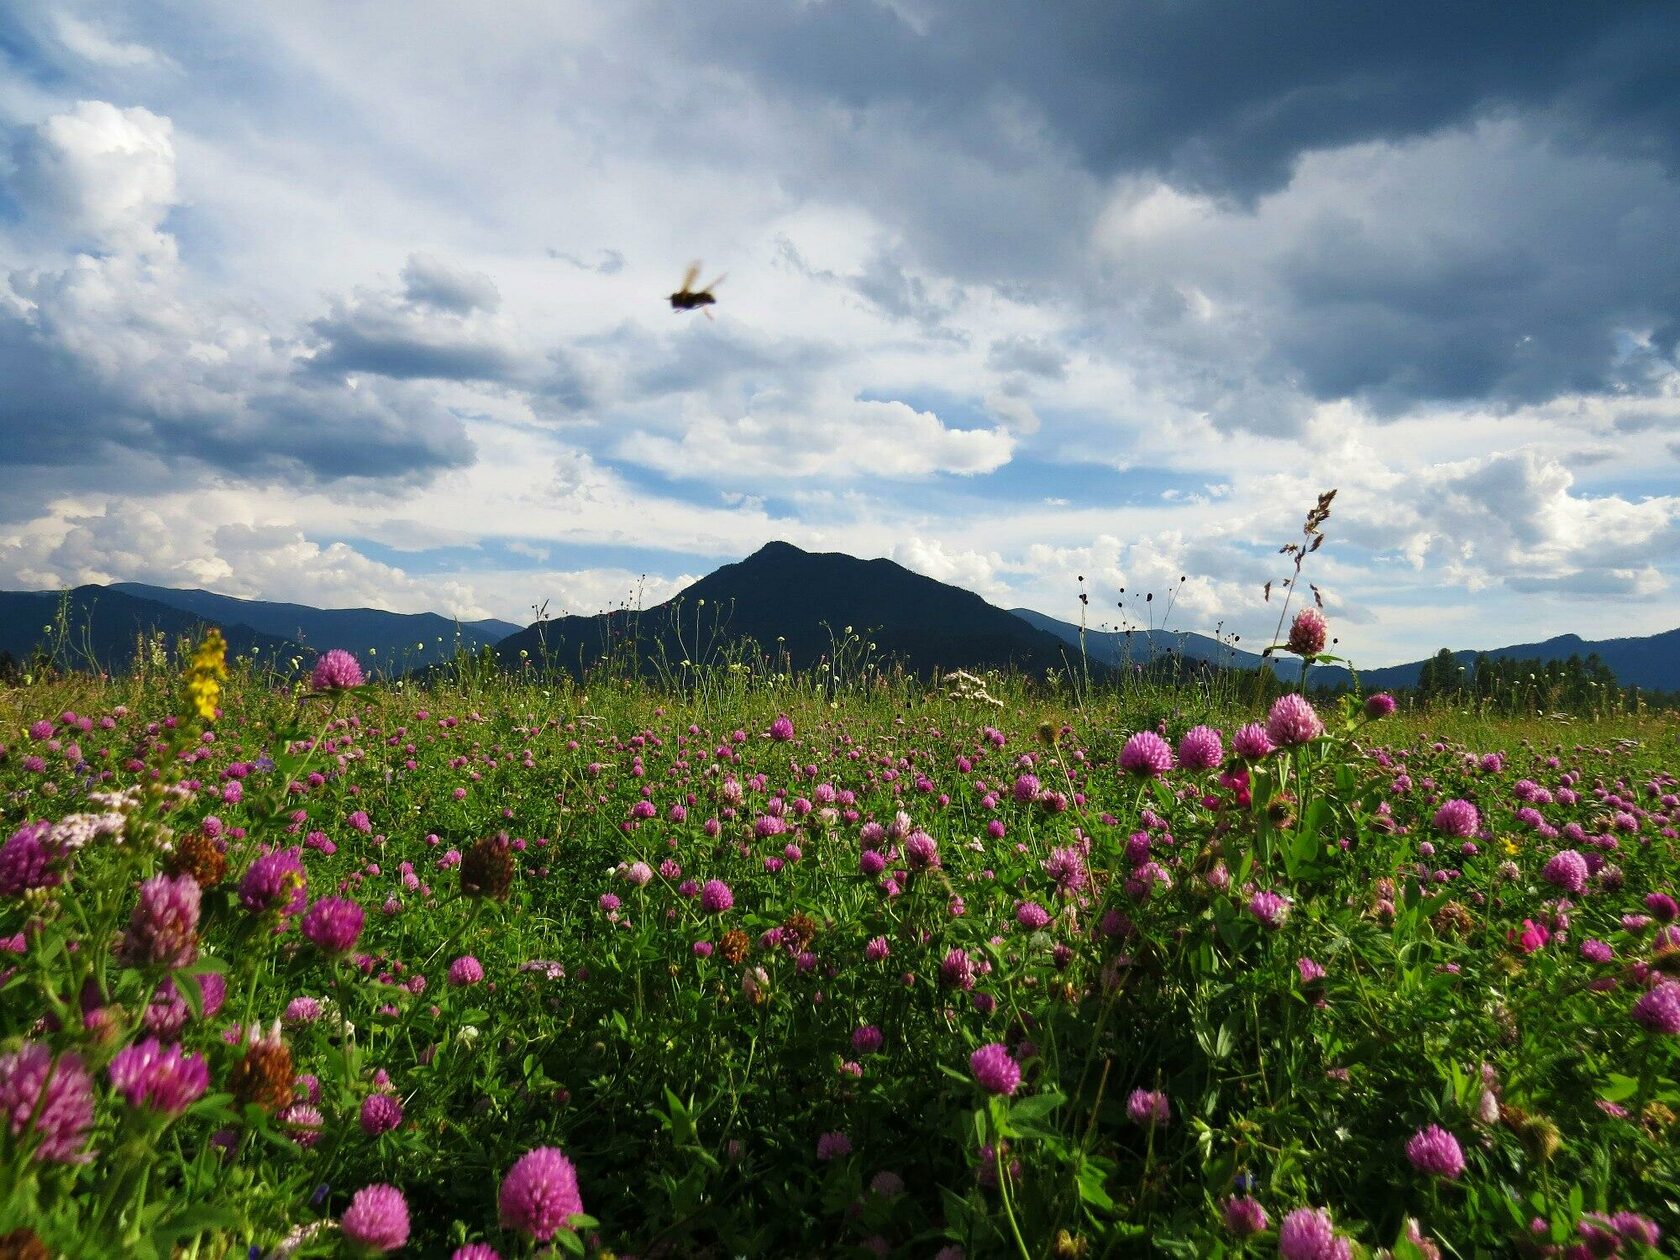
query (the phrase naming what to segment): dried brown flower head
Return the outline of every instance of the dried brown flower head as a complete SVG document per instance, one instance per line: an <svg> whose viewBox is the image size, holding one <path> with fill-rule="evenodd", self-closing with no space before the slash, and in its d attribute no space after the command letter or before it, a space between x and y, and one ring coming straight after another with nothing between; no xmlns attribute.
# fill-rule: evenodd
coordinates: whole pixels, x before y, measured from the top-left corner
<svg viewBox="0 0 1680 1260"><path fill-rule="evenodd" d="M461 893L468 896L485 896L495 900L504 900L508 895L513 879L515 867L511 840L505 832L498 835L479 839L464 854L459 868Z"/></svg>
<svg viewBox="0 0 1680 1260"><path fill-rule="evenodd" d="M747 956L751 948L751 939L743 929L732 928L724 933L719 945L719 952L731 964L740 964Z"/></svg>
<svg viewBox="0 0 1680 1260"><path fill-rule="evenodd" d="M212 839L201 832L193 831L177 839L174 849L166 861L166 870L172 875L178 876L184 874L191 876L201 889L210 889L221 883L226 875L228 863L225 855Z"/></svg>
<svg viewBox="0 0 1680 1260"><path fill-rule="evenodd" d="M230 1072L227 1087L240 1104L253 1104L272 1115L292 1103L294 1092L294 1065L290 1050L280 1038L277 1023L268 1035L260 1037L254 1027L251 1031L246 1051Z"/></svg>

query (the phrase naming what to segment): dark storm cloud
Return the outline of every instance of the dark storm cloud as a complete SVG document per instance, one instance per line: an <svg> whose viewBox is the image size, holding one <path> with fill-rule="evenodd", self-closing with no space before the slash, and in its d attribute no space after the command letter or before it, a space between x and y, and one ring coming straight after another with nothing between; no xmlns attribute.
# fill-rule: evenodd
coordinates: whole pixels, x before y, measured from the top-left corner
<svg viewBox="0 0 1680 1260"><path fill-rule="evenodd" d="M1123 4L1105 0L994 0L981 6L946 0L915 4L911 19L874 0L846 0L790 5L778 0L740 0L726 5L671 5L667 12L675 30L702 42L708 57L748 71L777 90L850 109L899 108L924 125L987 149L993 127L985 105L1000 90L1032 104L1059 143L1099 174L1146 170L1169 175L1176 183L1244 198L1285 184L1296 155L1312 149L1417 136L1492 110L1557 108L1597 136L1602 126L1617 129L1617 142L1673 162L1680 153L1680 104L1667 80L1680 39L1680 8L1670 3L1586 4L1554 0L1517 7L1438 0L1404 5L1314 3L1310 0L1136 0Z"/></svg>

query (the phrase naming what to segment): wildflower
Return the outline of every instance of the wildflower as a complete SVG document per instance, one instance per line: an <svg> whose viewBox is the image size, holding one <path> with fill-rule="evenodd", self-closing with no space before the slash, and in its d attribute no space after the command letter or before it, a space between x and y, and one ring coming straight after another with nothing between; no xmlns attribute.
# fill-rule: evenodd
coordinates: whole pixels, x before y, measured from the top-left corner
<svg viewBox="0 0 1680 1260"><path fill-rule="evenodd" d="M1078 847L1069 846L1053 849L1043 865L1062 893L1073 893L1084 887L1088 881L1088 873L1082 852Z"/></svg>
<svg viewBox="0 0 1680 1260"><path fill-rule="evenodd" d="M1282 926L1288 916L1291 904L1289 898L1266 890L1254 893L1247 905L1247 909L1263 926L1274 929Z"/></svg>
<svg viewBox="0 0 1680 1260"><path fill-rule="evenodd" d="M505 832L492 837L483 837L473 843L462 857L459 869L460 888L463 895L475 897L484 896L498 901L506 899L511 888L515 869L511 840Z"/></svg>
<svg viewBox="0 0 1680 1260"><path fill-rule="evenodd" d="M1585 890L1589 875L1587 859L1573 849L1565 849L1554 855L1545 865L1542 871L1542 877L1546 882L1571 894L1578 894Z"/></svg>
<svg viewBox="0 0 1680 1260"><path fill-rule="evenodd" d="M1222 1206L1222 1216L1226 1230L1239 1238L1245 1238L1265 1230L1270 1225L1269 1217L1260 1203L1251 1196L1233 1196L1226 1199Z"/></svg>
<svg viewBox="0 0 1680 1260"><path fill-rule="evenodd" d="M1134 1123L1149 1128L1166 1126L1170 1118L1170 1104L1165 1092L1137 1089L1132 1092L1127 1101L1127 1115Z"/></svg>
<svg viewBox="0 0 1680 1260"><path fill-rule="evenodd" d="M1657 921L1665 924L1673 922L1680 913L1680 906L1673 897L1666 893L1654 892L1644 898L1645 907Z"/></svg>
<svg viewBox="0 0 1680 1260"><path fill-rule="evenodd" d="M1455 798L1446 801L1436 811L1432 820L1434 828L1443 835L1458 838L1470 838L1476 834L1480 825L1479 813L1475 805L1467 800Z"/></svg>
<svg viewBox="0 0 1680 1260"><path fill-rule="evenodd" d="M307 901L307 877L302 864L300 847L294 847L258 856L253 862L240 881L239 896L242 907L254 914L277 912L282 918L303 912Z"/></svg>
<svg viewBox="0 0 1680 1260"><path fill-rule="evenodd" d="M751 949L751 939L746 932L738 928L732 928L724 933L718 944L718 951L729 963L737 965L744 961Z"/></svg>
<svg viewBox="0 0 1680 1260"><path fill-rule="evenodd" d="M272 1114L285 1107L292 1100L293 1062L290 1050L280 1038L278 1020L265 1036L254 1024L247 1033L245 1054L235 1064L227 1079L227 1087L238 1103L254 1105Z"/></svg>
<svg viewBox="0 0 1680 1260"><path fill-rule="evenodd" d="M880 962L889 956L891 952L889 943L884 936L876 936L866 943L865 956L869 962Z"/></svg>
<svg viewBox="0 0 1680 1260"><path fill-rule="evenodd" d="M1299 611L1293 621L1286 644L1288 651L1306 658L1315 657L1324 651L1328 637L1326 620L1316 608L1308 607Z"/></svg>
<svg viewBox="0 0 1680 1260"><path fill-rule="evenodd" d="M1177 750L1177 760L1183 768L1193 771L1209 770L1219 765L1224 760L1224 749L1219 731L1205 725L1199 725L1186 732L1179 742Z"/></svg>
<svg viewBox="0 0 1680 1260"><path fill-rule="evenodd" d="M1303 1207L1290 1212L1279 1227L1278 1243L1280 1260L1350 1260L1352 1249L1349 1240L1335 1236L1333 1220L1327 1210Z"/></svg>
<svg viewBox="0 0 1680 1260"><path fill-rule="evenodd" d="M48 843L52 824L44 821L25 825L13 833L0 847L0 897L14 897L35 889L55 886L62 881L62 876L54 868L58 854L57 847Z"/></svg>
<svg viewBox="0 0 1680 1260"><path fill-rule="evenodd" d="M705 913L720 914L729 911L734 905L733 893L728 884L721 880L713 879L708 881L701 887L700 904Z"/></svg>
<svg viewBox="0 0 1680 1260"><path fill-rule="evenodd" d="M211 627L196 649L185 677L184 688L189 711L205 721L213 721L216 717L222 682L228 677L225 661L226 643L219 629Z"/></svg>
<svg viewBox="0 0 1680 1260"><path fill-rule="evenodd" d="M467 987L478 983L483 980L485 974L481 963L474 956L468 955L455 959L450 965L446 974L447 983L453 987Z"/></svg>
<svg viewBox="0 0 1680 1260"><path fill-rule="evenodd" d="M225 878L227 867L226 856L211 837L200 831L195 830L178 837L165 865L169 874L190 876L202 889L214 888Z"/></svg>
<svg viewBox="0 0 1680 1260"><path fill-rule="evenodd" d="M384 1093L374 1093L367 1096L362 1102L359 1113L359 1126L365 1135L372 1137L394 1130L401 1124L404 1114L401 1104L396 1098Z"/></svg>
<svg viewBox="0 0 1680 1260"><path fill-rule="evenodd" d="M972 990L975 984L975 971L973 961L968 953L960 948L952 948L945 956L940 967L941 982L949 987L960 989L965 991Z"/></svg>
<svg viewBox="0 0 1680 1260"><path fill-rule="evenodd" d="M200 887L190 876L159 875L144 881L140 886L139 899L120 947L121 960L132 966L160 966L173 969L190 965L197 958L197 933L200 911Z"/></svg>
<svg viewBox="0 0 1680 1260"><path fill-rule="evenodd" d="M340 1228L346 1239L364 1251L379 1253L395 1251L408 1241L410 1227L408 1207L402 1192L387 1184L374 1184L358 1190L340 1219Z"/></svg>
<svg viewBox="0 0 1680 1260"><path fill-rule="evenodd" d="M354 948L365 920L364 910L354 901L337 897L326 897L315 900L303 918L301 929L305 937L324 953L333 956L342 955Z"/></svg>
<svg viewBox="0 0 1680 1260"><path fill-rule="evenodd" d="M1021 926L1035 931L1044 928L1050 921L1050 916L1046 910L1035 902L1024 902L1016 908L1016 920Z"/></svg>
<svg viewBox="0 0 1680 1260"><path fill-rule="evenodd" d="M873 1025L863 1025L855 1030L851 1038L851 1046L858 1054L872 1054L878 1052L884 1043L884 1038L880 1029Z"/></svg>
<svg viewBox="0 0 1680 1260"><path fill-rule="evenodd" d="M364 677L360 664L350 652L335 648L324 653L316 663L311 676L311 685L315 691L322 692L354 688L363 685Z"/></svg>
<svg viewBox="0 0 1680 1260"><path fill-rule="evenodd" d="M1387 693L1377 693L1365 698L1364 711L1367 719L1376 720L1389 716L1395 711L1396 702L1393 696Z"/></svg>
<svg viewBox="0 0 1680 1260"><path fill-rule="evenodd" d="M1303 987L1311 986L1323 980L1327 974L1326 969L1320 964L1309 957L1302 957L1296 960L1296 965L1300 981Z"/></svg>
<svg viewBox="0 0 1680 1260"><path fill-rule="evenodd" d="M905 860L911 870L920 871L937 868L941 865L937 842L925 832L916 829L904 842L904 852Z"/></svg>
<svg viewBox="0 0 1680 1260"><path fill-rule="evenodd" d="M1233 737L1233 750L1240 757L1247 761L1255 761L1263 759L1273 751L1273 744L1264 726L1258 723L1249 723L1240 728Z"/></svg>
<svg viewBox="0 0 1680 1260"><path fill-rule="evenodd" d="M1462 1150L1458 1141L1453 1134L1437 1125L1432 1124L1414 1134L1405 1147L1407 1158L1415 1169L1435 1177L1455 1179L1462 1175L1466 1167Z"/></svg>
<svg viewBox="0 0 1680 1260"><path fill-rule="evenodd" d="M816 1158L823 1163L849 1155L853 1148L849 1137L842 1131L831 1131L819 1136L816 1147Z"/></svg>
<svg viewBox="0 0 1680 1260"><path fill-rule="evenodd" d="M1646 992L1636 1001L1631 1011L1632 1018L1645 1029L1653 1033L1672 1035L1680 1034L1680 982L1664 981Z"/></svg>
<svg viewBox="0 0 1680 1260"><path fill-rule="evenodd" d="M81 1151L94 1119L92 1083L79 1055L69 1051L55 1058L50 1048L40 1042L26 1041L15 1051L0 1055L0 1122L6 1123L13 1138L20 1138L27 1131L34 1135L33 1159L70 1164L86 1161Z"/></svg>
<svg viewBox="0 0 1680 1260"><path fill-rule="evenodd" d="M1003 1043L988 1043L975 1050L970 1057L970 1067L976 1081L981 1087L991 1093L1007 1096L1013 1095L1021 1081L1021 1068Z"/></svg>
<svg viewBox="0 0 1680 1260"><path fill-rule="evenodd" d="M148 1037L145 1041L127 1046L115 1055L108 1067L109 1080L131 1107L142 1108L170 1116L179 1115L206 1092L209 1082L207 1062L201 1055L183 1053L178 1045L163 1046L156 1037Z"/></svg>
<svg viewBox="0 0 1680 1260"><path fill-rule="evenodd" d="M575 1216L584 1214L575 1167L562 1151L554 1147L538 1147L520 1157L502 1180L498 1197L500 1221L504 1226L521 1231L538 1242L549 1240Z"/></svg>
<svg viewBox="0 0 1680 1260"><path fill-rule="evenodd" d="M1265 723L1266 734L1273 743L1282 746L1302 745L1324 734L1323 724L1310 702L1300 695L1289 693L1279 697L1272 705Z"/></svg>
<svg viewBox="0 0 1680 1260"><path fill-rule="evenodd" d="M500 1254L490 1245L482 1243L470 1243L457 1248L451 1253L450 1260L501 1260Z"/></svg>
<svg viewBox="0 0 1680 1260"><path fill-rule="evenodd" d="M784 742L791 741L795 735L793 724L787 716L781 714L770 724L769 733L771 739L778 742Z"/></svg>
<svg viewBox="0 0 1680 1260"><path fill-rule="evenodd" d="M1121 770L1140 778L1153 778L1167 773L1172 767L1173 757L1171 748L1159 734L1148 730L1135 733L1128 739L1121 752L1119 762Z"/></svg>
<svg viewBox="0 0 1680 1260"><path fill-rule="evenodd" d="M635 887L645 887L653 878L652 868L645 862L637 861L621 869L620 874L625 881Z"/></svg>

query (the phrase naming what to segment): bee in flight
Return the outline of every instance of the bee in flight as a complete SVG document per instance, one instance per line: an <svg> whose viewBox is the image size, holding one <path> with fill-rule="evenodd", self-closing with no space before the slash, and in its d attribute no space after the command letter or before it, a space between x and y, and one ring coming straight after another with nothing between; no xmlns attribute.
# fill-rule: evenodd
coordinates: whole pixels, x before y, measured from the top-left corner
<svg viewBox="0 0 1680 1260"><path fill-rule="evenodd" d="M685 274L681 288L668 297L674 311L701 309L717 303L712 290L723 282L724 277L720 276L701 289L694 289L700 273L701 263L697 261L690 265ZM711 317L709 309L705 314Z"/></svg>

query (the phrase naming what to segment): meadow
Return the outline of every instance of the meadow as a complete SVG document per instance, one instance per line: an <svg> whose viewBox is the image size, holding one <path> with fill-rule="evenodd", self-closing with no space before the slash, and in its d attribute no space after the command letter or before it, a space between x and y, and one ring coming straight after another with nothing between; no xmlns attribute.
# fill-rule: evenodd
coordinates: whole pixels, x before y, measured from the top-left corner
<svg viewBox="0 0 1680 1260"><path fill-rule="evenodd" d="M354 658L331 652L305 685L228 669L214 640L173 671L37 682L0 693L0 1257L438 1255L1058 1257L1657 1256L1680 1231L1680 758L1673 715L1505 720L1455 712L1395 713L1385 696L1321 703L1161 686L1050 689L992 677L953 687L728 671L675 688L617 679L523 681L472 666L422 682L366 684Z"/></svg>

